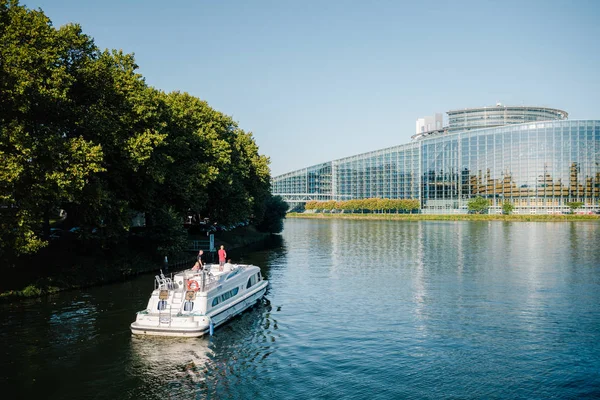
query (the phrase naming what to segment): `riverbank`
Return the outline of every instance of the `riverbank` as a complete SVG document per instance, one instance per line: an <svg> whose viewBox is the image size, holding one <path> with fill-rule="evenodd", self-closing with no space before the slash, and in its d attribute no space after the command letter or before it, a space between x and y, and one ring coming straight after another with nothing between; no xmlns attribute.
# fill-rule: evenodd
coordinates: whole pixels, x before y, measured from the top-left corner
<svg viewBox="0 0 600 400"><path fill-rule="evenodd" d="M143 251L127 246L113 247L108 250L92 249L86 254L72 255L69 246L73 244L66 243L64 248L52 251L46 249L44 255L33 257L17 269L8 272L4 283L5 289L0 292L0 301L17 301L21 299L38 297L64 291L102 285L127 280L142 274L158 273L161 268L165 273L178 271L192 266L196 258L196 254L184 251L169 257L168 271L165 270L164 260ZM235 254L248 246L258 245L269 237L269 233L258 232L253 226L240 227L228 232L219 232L215 234L215 246L224 245L228 252ZM11 280L17 282L15 287L6 286ZM70 255L68 257L60 258L59 252ZM44 260L40 266L40 259Z"/></svg>
<svg viewBox="0 0 600 400"><path fill-rule="evenodd" d="M367 213L363 214L355 213L287 213L286 218L293 218L330 219L350 219L373 220L390 220L413 221L431 220L434 221L492 221L537 222L586 221L600 221L600 215L595 214L579 215L581 214L547 215L517 215L513 214L509 215L495 214L401 214Z"/></svg>

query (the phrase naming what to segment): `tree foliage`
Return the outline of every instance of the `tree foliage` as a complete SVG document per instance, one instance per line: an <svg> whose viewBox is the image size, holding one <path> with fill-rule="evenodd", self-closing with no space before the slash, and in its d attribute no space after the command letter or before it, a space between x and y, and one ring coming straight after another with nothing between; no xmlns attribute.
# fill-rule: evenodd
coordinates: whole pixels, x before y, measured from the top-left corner
<svg viewBox="0 0 600 400"><path fill-rule="evenodd" d="M14 2L2 1L0 32L0 201L3 209L0 230L2 252L13 250L17 254L35 251L45 244L39 233L40 222L44 222L44 230L48 233L50 212L64 201L71 201L77 197L92 175L103 171L102 160L104 156L102 146L85 137L76 127L85 116L75 111L81 94L74 90L77 78L73 73L74 69L85 68L87 64L94 61L94 48L92 40L81 32L80 26L68 25L55 29L47 17L40 11L30 11Z"/></svg>
<svg viewBox="0 0 600 400"><path fill-rule="evenodd" d="M269 160L260 154L252 134L241 130L232 118L210 107L207 102L182 92L165 93L149 86L138 72L133 55L119 51L98 49L91 38L83 33L80 25L70 24L56 29L42 11L30 10L15 1L0 0L0 257L33 253L48 243L50 220L61 208L67 211L66 223L73 226L102 228L103 239L117 241L127 237L132 215L144 212L149 231L166 233L153 236L163 249L176 249L182 238L175 232L182 229L180 221L191 212L226 224L253 218L262 222L271 204Z"/></svg>
<svg viewBox="0 0 600 400"><path fill-rule="evenodd" d="M326 211L339 210L354 212L364 212L364 211L385 213L394 212L412 212L420 209L420 201L415 199L392 199L371 198L367 199L355 199L343 201L308 201L305 206L306 210Z"/></svg>
<svg viewBox="0 0 600 400"><path fill-rule="evenodd" d="M503 214L510 215L513 211L515 207L514 206L511 202L507 201L504 201L502 205L502 210Z"/></svg>
<svg viewBox="0 0 600 400"><path fill-rule="evenodd" d="M269 196L265 203L265 210L262 219L257 222L257 229L264 232L275 233L280 233L283 229L283 220L287 211L288 207L287 203L279 196Z"/></svg>
<svg viewBox="0 0 600 400"><path fill-rule="evenodd" d="M572 213L576 212L574 211L582 207L584 203L582 202L569 202L565 204L569 207L571 213Z"/></svg>
<svg viewBox="0 0 600 400"><path fill-rule="evenodd" d="M490 201L480 196L475 197L475 198L468 201L467 206L469 211L474 213L481 214L486 213L490 205Z"/></svg>

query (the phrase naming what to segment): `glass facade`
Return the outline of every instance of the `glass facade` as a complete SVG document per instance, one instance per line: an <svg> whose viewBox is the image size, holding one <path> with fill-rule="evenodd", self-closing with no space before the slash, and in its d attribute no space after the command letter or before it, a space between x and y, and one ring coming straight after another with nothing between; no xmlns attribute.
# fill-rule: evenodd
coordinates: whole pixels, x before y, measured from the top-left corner
<svg viewBox="0 0 600 400"><path fill-rule="evenodd" d="M516 125L458 133L453 135L422 140L423 164L423 184L422 203L424 208L441 211L466 208L466 202L477 195L491 200L492 208L499 211L502 203L507 200L519 209L532 213L539 210L552 211L564 208L567 202L580 202L597 210L600 193L600 121L548 121L529 124Z"/></svg>
<svg viewBox="0 0 600 400"><path fill-rule="evenodd" d="M397 146L335 161L333 165L336 173L334 179L335 186L334 199L379 198L401 199L406 198L419 198L420 186L419 182L420 160L420 147L416 143L402 146Z"/></svg>
<svg viewBox="0 0 600 400"><path fill-rule="evenodd" d="M340 200L366 198L419 199L424 213L445 213L466 212L467 201L479 195L490 200L492 212L500 212L501 203L508 201L515 205L515 213L544 213L565 210L567 202L583 202L585 210L599 210L600 188L600 121L571 121L557 118L551 121L507 125L498 127L466 130L428 136L406 144L337 160L274 177L272 181L272 193L283 196L291 205L310 200Z"/></svg>
<svg viewBox="0 0 600 400"><path fill-rule="evenodd" d="M473 108L461 110L452 110L447 112L449 119L449 124L448 128L450 131L475 129L479 128L523 123L540 121L555 120L562 120L567 118L568 114L564 111L556 109L541 107L513 106L505 106L498 104L497 106L491 107Z"/></svg>
<svg viewBox="0 0 600 400"><path fill-rule="evenodd" d="M272 192L276 192L284 196L289 203L303 202L309 200L330 200L334 191L334 186L332 186L332 162L327 162L282 175L277 177L272 180Z"/></svg>

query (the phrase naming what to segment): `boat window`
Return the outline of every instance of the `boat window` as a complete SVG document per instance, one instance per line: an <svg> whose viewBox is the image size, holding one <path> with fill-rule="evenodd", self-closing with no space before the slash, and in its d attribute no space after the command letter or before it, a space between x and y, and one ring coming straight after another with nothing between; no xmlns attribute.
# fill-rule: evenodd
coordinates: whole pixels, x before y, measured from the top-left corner
<svg viewBox="0 0 600 400"><path fill-rule="evenodd" d="M186 301L184 304L184 311L192 311L193 309L194 303L191 301Z"/></svg>
<svg viewBox="0 0 600 400"><path fill-rule="evenodd" d="M227 275L226 280L227 280L238 274L239 270L240 269L237 269L233 271Z"/></svg>
<svg viewBox="0 0 600 400"><path fill-rule="evenodd" d="M246 287L247 289L254 285L260 280L259 277L260 271L259 273L252 275L248 280L247 287Z"/></svg>
<svg viewBox="0 0 600 400"><path fill-rule="evenodd" d="M160 310L165 310L167 306L167 301L165 300L161 300L158 302L157 309Z"/></svg>
<svg viewBox="0 0 600 400"><path fill-rule="evenodd" d="M230 297L236 296L239 290L238 287L236 287L229 292L231 293Z"/></svg>
<svg viewBox="0 0 600 400"><path fill-rule="evenodd" d="M235 288L221 295L221 301L224 301L236 295L237 295L239 289L236 286Z"/></svg>
<svg viewBox="0 0 600 400"><path fill-rule="evenodd" d="M212 307L214 307L221 302L225 301L228 299L237 295L239 291L239 287L236 287L231 290L219 296L214 298L212 302Z"/></svg>

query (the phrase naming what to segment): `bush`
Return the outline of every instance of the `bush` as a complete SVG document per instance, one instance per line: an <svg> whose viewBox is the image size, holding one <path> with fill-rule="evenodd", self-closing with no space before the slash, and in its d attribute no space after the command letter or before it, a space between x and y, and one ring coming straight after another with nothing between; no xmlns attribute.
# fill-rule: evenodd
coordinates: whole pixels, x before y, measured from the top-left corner
<svg viewBox="0 0 600 400"><path fill-rule="evenodd" d="M507 201L502 204L502 208L503 214L510 215L514 209L514 205L511 203Z"/></svg>
<svg viewBox="0 0 600 400"><path fill-rule="evenodd" d="M570 208L571 215L572 214L573 214L575 210L582 207L583 205L583 203L581 202L569 202L565 204Z"/></svg>
<svg viewBox="0 0 600 400"><path fill-rule="evenodd" d="M416 199L392 199L370 198L368 199L355 199L343 201L310 201L306 203L305 210L333 210L335 209L355 212L360 211L360 212L369 211L390 212L394 211L411 212L420 209L420 201Z"/></svg>
<svg viewBox="0 0 600 400"><path fill-rule="evenodd" d="M477 196L477 197L469 201L467 204L468 209L470 213L483 214L487 211L490 205L490 201L480 196Z"/></svg>
<svg viewBox="0 0 600 400"><path fill-rule="evenodd" d="M22 295L26 297L33 297L40 296L42 292L41 289L40 289L33 285L28 285L30 286L25 287L22 292Z"/></svg>

